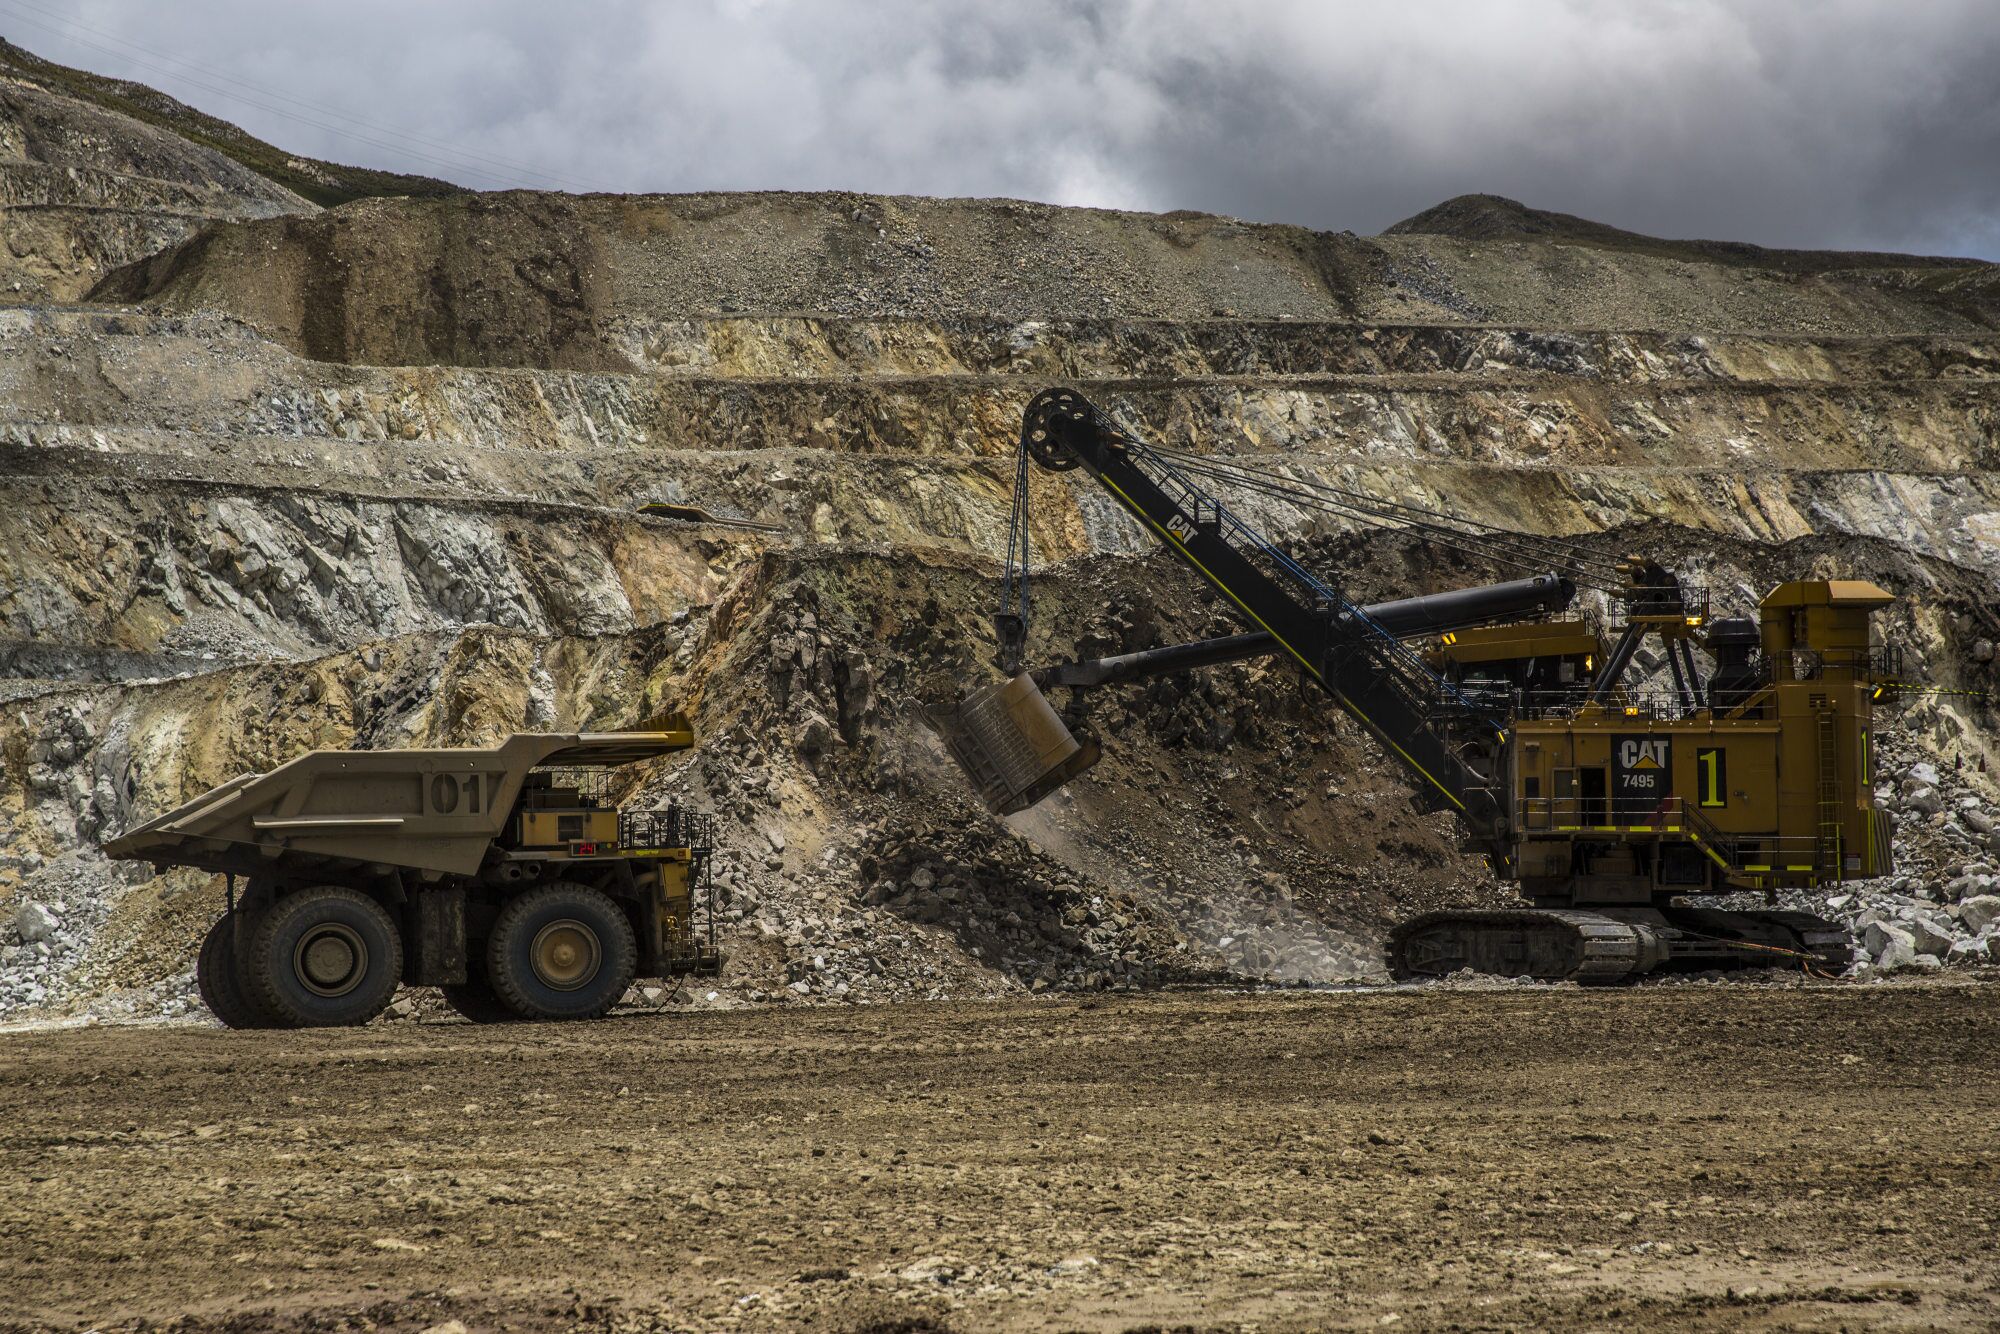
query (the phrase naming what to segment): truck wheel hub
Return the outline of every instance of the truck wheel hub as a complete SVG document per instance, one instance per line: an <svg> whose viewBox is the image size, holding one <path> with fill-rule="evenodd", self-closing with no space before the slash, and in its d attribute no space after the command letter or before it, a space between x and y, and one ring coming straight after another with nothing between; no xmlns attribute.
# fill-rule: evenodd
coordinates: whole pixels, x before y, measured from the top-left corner
<svg viewBox="0 0 2000 1334"><path fill-rule="evenodd" d="M530 950L530 960L537 978L544 984L556 990L574 990L588 983L597 973L602 953L596 934L582 923L571 919L562 919L545 925L535 937Z"/></svg>
<svg viewBox="0 0 2000 1334"><path fill-rule="evenodd" d="M314 927L301 937L295 951L294 963L296 975L308 989L321 996L334 997L343 995L358 985L367 971L368 951L359 934L345 924L329 923Z"/></svg>

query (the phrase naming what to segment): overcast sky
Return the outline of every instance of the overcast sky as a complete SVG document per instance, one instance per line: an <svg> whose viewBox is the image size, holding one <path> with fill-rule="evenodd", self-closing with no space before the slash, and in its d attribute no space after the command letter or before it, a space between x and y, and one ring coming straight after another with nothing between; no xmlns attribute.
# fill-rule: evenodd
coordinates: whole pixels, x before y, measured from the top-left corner
<svg viewBox="0 0 2000 1334"><path fill-rule="evenodd" d="M1658 235L2000 257L2000 4L1993 0L1547 0L1543 1L1118 0L1064 4L1049 0L567 0L0 0L0 34L58 61L143 81L303 155L443 176L469 186L667 191L787 188L1010 197L1148 210L1193 209L1367 233L1455 194L1484 191Z"/></svg>

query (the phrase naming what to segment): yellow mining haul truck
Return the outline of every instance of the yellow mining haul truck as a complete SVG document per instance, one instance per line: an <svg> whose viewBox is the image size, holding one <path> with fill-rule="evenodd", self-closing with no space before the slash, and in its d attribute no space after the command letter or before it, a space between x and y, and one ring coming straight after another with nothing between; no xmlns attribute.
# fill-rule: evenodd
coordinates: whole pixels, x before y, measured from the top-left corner
<svg viewBox="0 0 2000 1334"><path fill-rule="evenodd" d="M315 1027L363 1024L384 1010L399 983L439 986L453 1008L474 1021L596 1018L617 1001L636 977L715 972L711 818L678 808L621 811L606 800L613 769L693 746L687 720L671 714L656 731L516 735L494 748L309 752L264 774L243 775L104 844L112 858L200 868L227 876L228 906L202 944L196 972L204 1001L228 1027Z"/></svg>

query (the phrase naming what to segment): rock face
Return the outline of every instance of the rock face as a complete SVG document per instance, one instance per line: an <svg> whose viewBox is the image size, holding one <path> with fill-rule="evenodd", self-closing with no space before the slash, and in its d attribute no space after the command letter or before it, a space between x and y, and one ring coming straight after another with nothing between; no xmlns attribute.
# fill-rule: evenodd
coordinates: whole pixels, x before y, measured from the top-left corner
<svg viewBox="0 0 2000 1334"><path fill-rule="evenodd" d="M216 151L101 106L67 96L39 81L0 43L0 236L0 304L75 299L115 269L181 241L209 220L225 218L263 218L313 207L305 200Z"/></svg>
<svg viewBox="0 0 2000 1334"><path fill-rule="evenodd" d="M1277 667L1252 663L1105 693L1092 705L1110 757L1067 795L1003 823L985 817L921 719L921 707L982 680L1021 406L1050 382L1076 383L1153 438L1620 554L1644 549L1708 582L1720 606L1742 611L1777 578L1857 574L1903 595L1883 625L1916 676L1956 692L1991 686L2000 554L2000 313L1991 265L1878 256L1833 258L1678 243L1464 208L1376 239L1212 218L850 195L373 197L322 211L257 169L236 139L228 157L16 64L0 81L0 179L12 181L0 361L0 890L15 920L33 903L57 925L7 938L0 1011L184 1009L192 948L220 903L215 883L103 862L99 837L305 747L477 743L520 728L618 728L675 705L696 713L703 749L627 776L627 796L715 810L728 834L716 915L731 969L709 989L636 995L637 1004L839 1001L1233 978L1305 983L1376 977L1380 929L1405 911L1497 898L1442 817L1418 812L1400 773ZM1881 940L1868 969L1976 964L1992 940L1991 718L1980 694L1951 692L1910 703L1881 775L1905 828L1906 871L1839 908ZM1088 483L1035 475L1036 657L1134 650L1235 627ZM1421 593L1520 573L1252 497L1241 510L1366 600ZM641 517L646 499L674 500L771 528ZM89 188L99 201L78 212L56 194Z"/></svg>

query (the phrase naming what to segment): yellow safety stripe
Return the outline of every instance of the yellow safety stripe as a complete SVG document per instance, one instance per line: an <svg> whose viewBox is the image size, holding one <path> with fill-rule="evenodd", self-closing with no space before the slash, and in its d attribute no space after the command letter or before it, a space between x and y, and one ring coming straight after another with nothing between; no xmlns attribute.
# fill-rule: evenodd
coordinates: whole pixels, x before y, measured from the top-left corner
<svg viewBox="0 0 2000 1334"><path fill-rule="evenodd" d="M1110 479L1099 474L1097 479L1117 495L1130 511L1176 549L1207 578L1300 663L1302 667L1328 688L1342 705L1373 730L1379 739L1393 750L1461 810L1466 809L1462 801L1403 749L1336 687L1327 682L1321 672L1306 660L1294 647L1267 624L1225 584L1194 556L1176 536L1156 522Z"/></svg>
<svg viewBox="0 0 2000 1334"><path fill-rule="evenodd" d="M1552 827L1553 832L1578 832L1677 833L1683 832L1681 825L1649 825L1610 826L1558 826ZM1535 832L1531 826L1529 832Z"/></svg>
<svg viewBox="0 0 2000 1334"><path fill-rule="evenodd" d="M1719 866L1726 871L1731 869L1726 859L1723 858L1698 835L1692 830L1688 830L1688 836L1700 850Z"/></svg>

